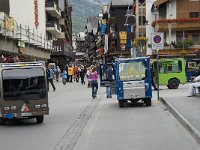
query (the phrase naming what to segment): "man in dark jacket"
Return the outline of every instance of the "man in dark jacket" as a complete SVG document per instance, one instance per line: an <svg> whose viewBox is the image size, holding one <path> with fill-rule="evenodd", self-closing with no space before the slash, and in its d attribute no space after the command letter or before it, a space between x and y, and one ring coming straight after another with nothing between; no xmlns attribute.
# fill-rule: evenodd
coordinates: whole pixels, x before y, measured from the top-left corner
<svg viewBox="0 0 200 150"><path fill-rule="evenodd" d="M109 65L106 71L106 77L107 79L105 80L109 81L109 83L107 87L106 88L107 98L112 98L112 87L113 75L114 75L112 66L110 65Z"/></svg>

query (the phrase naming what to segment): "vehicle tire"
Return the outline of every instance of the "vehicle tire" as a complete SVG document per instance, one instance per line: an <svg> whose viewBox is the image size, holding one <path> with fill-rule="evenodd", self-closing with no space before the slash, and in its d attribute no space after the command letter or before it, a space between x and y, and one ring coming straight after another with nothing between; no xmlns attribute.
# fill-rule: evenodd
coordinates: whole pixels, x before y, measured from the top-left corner
<svg viewBox="0 0 200 150"><path fill-rule="evenodd" d="M37 116L36 119L37 123L43 123L44 118L43 114L42 116Z"/></svg>
<svg viewBox="0 0 200 150"><path fill-rule="evenodd" d="M177 89L179 87L179 83L180 83L178 79L170 79L168 83L168 86L166 86L170 89Z"/></svg>
<svg viewBox="0 0 200 150"><path fill-rule="evenodd" d="M0 119L0 125L5 125L6 122L5 119L1 118Z"/></svg>
<svg viewBox="0 0 200 150"><path fill-rule="evenodd" d="M124 107L124 103L126 103L122 100L119 100L118 103L120 108Z"/></svg>
<svg viewBox="0 0 200 150"><path fill-rule="evenodd" d="M145 100L146 106L149 106L147 107L151 106L151 98L146 98Z"/></svg>

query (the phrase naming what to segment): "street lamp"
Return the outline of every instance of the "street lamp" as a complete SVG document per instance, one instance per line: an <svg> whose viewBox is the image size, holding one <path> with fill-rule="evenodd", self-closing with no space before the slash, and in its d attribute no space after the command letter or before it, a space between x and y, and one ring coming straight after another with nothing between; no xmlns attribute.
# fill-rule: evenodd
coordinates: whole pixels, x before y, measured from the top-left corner
<svg viewBox="0 0 200 150"><path fill-rule="evenodd" d="M129 17L133 17L136 23L136 16L132 14L130 9L130 5L129 4L127 11L126 12L126 16L125 14L126 19L124 25L125 26L127 27L127 32L131 32L130 25L131 27L131 23L129 23ZM130 52L131 50L131 55L132 57L136 57L136 49L135 48L131 46ZM127 43L128 44L130 41Z"/></svg>

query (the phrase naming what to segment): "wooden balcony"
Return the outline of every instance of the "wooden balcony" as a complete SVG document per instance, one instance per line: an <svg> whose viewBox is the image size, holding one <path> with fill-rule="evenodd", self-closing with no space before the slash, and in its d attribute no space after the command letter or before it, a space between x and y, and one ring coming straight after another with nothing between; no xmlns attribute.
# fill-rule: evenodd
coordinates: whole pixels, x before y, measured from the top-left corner
<svg viewBox="0 0 200 150"><path fill-rule="evenodd" d="M199 30L200 28L200 22L185 22L183 23L158 23L158 25L155 25L158 27L158 31L168 31L171 25L171 27L172 31L176 31L191 30Z"/></svg>

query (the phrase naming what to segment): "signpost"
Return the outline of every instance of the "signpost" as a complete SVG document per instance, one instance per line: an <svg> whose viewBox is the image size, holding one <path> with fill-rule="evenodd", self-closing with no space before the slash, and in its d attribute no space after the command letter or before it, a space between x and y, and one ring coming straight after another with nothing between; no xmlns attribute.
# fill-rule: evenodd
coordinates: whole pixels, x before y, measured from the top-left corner
<svg viewBox="0 0 200 150"><path fill-rule="evenodd" d="M156 77L157 75L157 97L159 101L159 60L158 62L159 58L159 50L162 50L164 47L164 34L161 32L153 32L155 33L151 33L151 37L152 49L156 50L157 54L157 70L156 75L157 73Z"/></svg>

